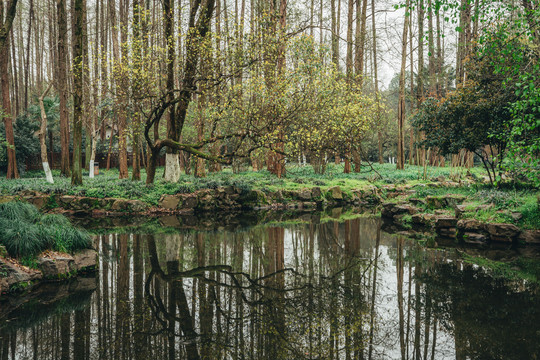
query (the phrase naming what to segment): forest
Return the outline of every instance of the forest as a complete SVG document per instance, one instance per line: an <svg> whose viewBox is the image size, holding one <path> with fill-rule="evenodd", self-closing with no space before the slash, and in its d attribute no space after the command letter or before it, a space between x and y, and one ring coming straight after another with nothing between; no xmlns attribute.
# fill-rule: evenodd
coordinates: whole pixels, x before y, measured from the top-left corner
<svg viewBox="0 0 540 360"><path fill-rule="evenodd" d="M141 168L147 184L154 183L157 166L165 166L163 177L167 182L178 182L181 173L202 177L226 167L236 171L265 169L279 178L286 176L286 164L311 165L316 173L324 173L328 163L343 164L343 173L358 172L374 163L395 162L397 172L406 166L482 167L491 184L517 180L537 186L540 142L538 74L539 8L538 1L446 0L369 1L365 0L258 1L254 0L167 1L10 1L1 1L1 77L3 126L1 130L0 169L8 179L17 179L27 171L42 168L49 182L54 181L50 169L58 169L60 176L70 177L73 185L83 184L82 174L97 164L103 169L118 168L118 179L141 180Z"/></svg>
<svg viewBox="0 0 540 360"><path fill-rule="evenodd" d="M0 0L0 359L338 359L540 359L540 6L538 0Z"/></svg>

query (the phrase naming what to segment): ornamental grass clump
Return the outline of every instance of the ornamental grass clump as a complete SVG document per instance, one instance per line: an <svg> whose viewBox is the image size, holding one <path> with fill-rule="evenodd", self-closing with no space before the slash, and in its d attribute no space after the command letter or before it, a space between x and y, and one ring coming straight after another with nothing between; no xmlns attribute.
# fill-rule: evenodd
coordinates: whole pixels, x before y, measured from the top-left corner
<svg viewBox="0 0 540 360"><path fill-rule="evenodd" d="M53 250L65 252L72 252L76 250L92 247L89 235L85 232L74 227L67 218L61 215L40 214L35 207L29 204L21 202L10 202L8 203L0 204L0 244L5 246L7 251L10 256L19 258L35 256L45 250Z"/></svg>

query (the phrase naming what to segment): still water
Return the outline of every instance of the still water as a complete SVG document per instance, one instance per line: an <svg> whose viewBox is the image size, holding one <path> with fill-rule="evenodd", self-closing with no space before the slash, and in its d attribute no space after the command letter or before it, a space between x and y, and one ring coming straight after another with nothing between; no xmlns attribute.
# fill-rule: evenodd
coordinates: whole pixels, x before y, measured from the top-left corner
<svg viewBox="0 0 540 360"><path fill-rule="evenodd" d="M493 279L485 270L457 261L454 250L428 249L404 237L383 232L378 218L360 217L342 221L310 217L296 221L227 225L225 219L188 225L181 219L172 219L172 227L144 227L100 228L93 241L100 254L98 272L60 284L45 284L27 296L0 300L0 359L359 359L537 359L540 354L540 303L537 291L522 281L510 283ZM171 218L160 223L171 225Z"/></svg>

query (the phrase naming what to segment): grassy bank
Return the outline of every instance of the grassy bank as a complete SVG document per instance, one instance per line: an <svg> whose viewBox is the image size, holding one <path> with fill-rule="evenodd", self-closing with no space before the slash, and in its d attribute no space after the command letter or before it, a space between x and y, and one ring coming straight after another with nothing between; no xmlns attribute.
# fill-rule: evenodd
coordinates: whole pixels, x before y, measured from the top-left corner
<svg viewBox="0 0 540 360"><path fill-rule="evenodd" d="M46 182L41 171L27 172L24 177L18 180L12 180L0 179L0 194L10 195L27 190L49 193L95 197L113 197L142 200L155 206L162 194L190 193L200 189L213 188L232 185L243 189L252 190L274 191L279 190L296 190L307 187L320 186L323 190L335 186L340 186L343 191L349 192L353 189L360 189L372 185L381 186L387 184L422 184L423 168L418 166L409 166L403 171L395 171L395 165L389 164L373 164L373 170L367 166L363 167L360 173L343 174L343 165L329 164L325 174L316 174L311 166L288 166L286 177L279 179L265 170L256 172L252 171L246 171L234 174L229 168L217 173L208 173L206 178L199 178L189 175L183 175L177 183L171 184L163 181L163 168L158 168L155 183L150 186L145 186L146 172L141 170L141 181L118 180L118 170L101 171L101 174L92 179L85 177L83 186L72 187L69 178L60 177L58 170L53 171L55 183L51 184ZM428 179L436 178L442 176L448 179L464 178L467 172L464 168L434 167L428 169ZM480 179L483 175L483 170L479 168L473 168L471 174L473 178Z"/></svg>
<svg viewBox="0 0 540 360"><path fill-rule="evenodd" d="M55 184L50 184L45 181L42 172L27 172L24 178L17 180L0 179L0 195L15 195L27 191L36 191L49 194L74 195L101 198L118 198L140 200L151 205L156 205L163 194L191 193L203 189L213 189L226 186L233 186L243 190L260 190L267 193L278 191L295 191L305 188L319 187L324 191L338 185L344 193L351 195L353 190L378 187L384 200L402 201L408 197L423 198L430 196L443 196L449 194L458 194L466 197L465 204L471 207L488 204L484 209L466 214L484 222L497 222L512 223L524 229L540 229L540 213L538 207L538 199L540 192L536 189L520 184L507 185L495 190L483 181L485 176L484 169L477 167L472 169L444 167L428 167L427 172L427 180L423 180L424 170L421 166L408 166L402 171L397 171L392 164L373 164L373 168L365 165L360 173L343 174L343 165L329 164L325 174L316 174L311 166L288 166L286 177L279 179L265 170L234 173L227 168L217 173L210 173L204 178L199 178L189 175L183 175L177 183L167 183L162 180L163 168L158 169L155 183L149 186L145 184L146 173L142 170L142 181L118 180L118 170L103 171L93 179L85 178L83 186L72 187L69 178L60 177L58 172L54 170ZM406 186L407 189L396 196L395 192ZM453 187L444 186L448 182L453 182ZM425 212L434 211L426 207ZM452 212L453 208L447 208L448 212Z"/></svg>

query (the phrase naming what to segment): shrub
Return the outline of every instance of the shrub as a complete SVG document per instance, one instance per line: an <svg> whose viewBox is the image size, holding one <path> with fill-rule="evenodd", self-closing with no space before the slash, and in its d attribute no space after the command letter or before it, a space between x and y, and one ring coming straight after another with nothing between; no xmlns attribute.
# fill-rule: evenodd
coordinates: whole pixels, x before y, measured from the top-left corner
<svg viewBox="0 0 540 360"><path fill-rule="evenodd" d="M32 257L47 249L53 249L58 251L69 252L90 247L91 243L89 235L85 232L74 227L67 218L61 215L41 215L34 206L21 202L10 202L8 203L0 204L0 244L4 245L7 251L10 256L22 258L27 257Z"/></svg>
<svg viewBox="0 0 540 360"><path fill-rule="evenodd" d="M36 220L40 215L38 210L32 205L27 203L19 202L9 202L0 204L0 217L9 221L21 220L32 222Z"/></svg>
<svg viewBox="0 0 540 360"><path fill-rule="evenodd" d="M9 254L16 257L33 256L41 252L46 248L47 242L41 235L39 227L25 221L15 220L10 222L11 226L3 229L1 234L2 242Z"/></svg>

